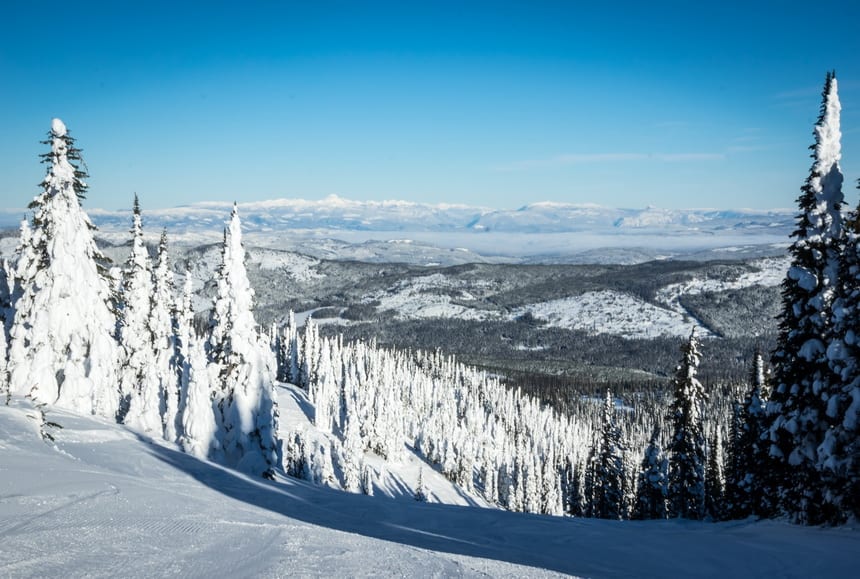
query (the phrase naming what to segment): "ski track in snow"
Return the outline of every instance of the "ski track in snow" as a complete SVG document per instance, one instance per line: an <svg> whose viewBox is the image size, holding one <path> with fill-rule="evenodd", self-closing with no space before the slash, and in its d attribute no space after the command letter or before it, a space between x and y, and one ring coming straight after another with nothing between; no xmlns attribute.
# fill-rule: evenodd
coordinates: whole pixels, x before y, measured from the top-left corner
<svg viewBox="0 0 860 579"><path fill-rule="evenodd" d="M848 576L855 569L860 533L850 528L806 528L773 521L757 523L746 521L715 524L684 521L603 521L542 516L350 494L287 478L274 482L251 478L178 452L172 445L150 440L111 422L48 408L49 417L64 427L54 431L56 446L42 441L28 411L16 400L11 407L0 406L0 576L117 577L178 576L182 577L375 576L437 576L550 577L561 573L591 577L809 577ZM301 411L283 388L278 390L286 419Z"/></svg>

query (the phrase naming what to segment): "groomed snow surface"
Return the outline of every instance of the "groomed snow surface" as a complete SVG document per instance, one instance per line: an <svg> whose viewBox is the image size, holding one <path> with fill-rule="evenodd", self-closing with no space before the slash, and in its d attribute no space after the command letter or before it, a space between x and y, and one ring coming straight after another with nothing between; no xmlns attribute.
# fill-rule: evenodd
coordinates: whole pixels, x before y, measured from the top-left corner
<svg viewBox="0 0 860 579"><path fill-rule="evenodd" d="M850 528L826 529L801 527L779 522L696 523L687 521L616 522L519 514L492 509L416 502L404 494L394 501L379 487L375 497L345 493L286 478L272 482L250 478L185 454L168 444L142 437L125 427L104 420L47 408L47 417L63 428L47 427L56 442L43 441L39 434L40 413L25 401L15 398L10 406L0 406L0 577L101 577L454 576L502 576L539 577L566 574L588 577L845 577L856 573L856 553L860 552L860 533ZM302 393L287 385L278 389L286 429L307 428ZM418 458L412 455L401 464L387 464L392 476L408 482ZM424 475L431 494L439 480Z"/></svg>

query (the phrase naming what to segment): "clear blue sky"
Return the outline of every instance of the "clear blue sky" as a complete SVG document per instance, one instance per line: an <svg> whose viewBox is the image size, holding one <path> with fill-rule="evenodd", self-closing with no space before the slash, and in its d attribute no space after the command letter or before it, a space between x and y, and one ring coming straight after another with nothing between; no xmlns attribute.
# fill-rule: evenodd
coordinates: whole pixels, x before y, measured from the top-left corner
<svg viewBox="0 0 860 579"><path fill-rule="evenodd" d="M860 3L735 2L346 2L35 2L10 0L4 4L0 45L0 193L4 207L23 207L37 191L44 170L37 158L52 117L62 117L82 148L91 174L88 207L128 208L136 191L145 209L209 200L258 200L285 197L321 198L332 193L358 200L402 199L433 203L454 202L509 208L535 201L591 202L620 207L792 207L809 169L808 151L826 69L837 69L843 108L843 166L849 203L856 204L855 180L860 174Z"/></svg>

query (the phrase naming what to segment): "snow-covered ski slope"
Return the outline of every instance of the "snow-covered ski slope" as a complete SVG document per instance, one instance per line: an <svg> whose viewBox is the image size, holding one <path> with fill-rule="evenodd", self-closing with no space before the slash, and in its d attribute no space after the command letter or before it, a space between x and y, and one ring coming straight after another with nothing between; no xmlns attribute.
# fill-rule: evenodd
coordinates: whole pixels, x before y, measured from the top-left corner
<svg viewBox="0 0 860 579"><path fill-rule="evenodd" d="M39 412L18 399L10 407L0 405L0 577L104 577L451 576L504 576L537 577L565 574L588 577L846 577L856 573L856 555L860 550L860 532L849 528L827 529L800 527L778 522L693 523L685 521L615 522L518 514L493 509L445 505L350 494L286 478L273 482L251 478L193 458L162 442L142 438L122 425L48 408L48 418L63 428L48 427L56 442L43 441L38 432ZM279 389L284 418L300 420L293 390ZM433 493L433 476L426 483ZM385 466L396 473L398 464Z"/></svg>

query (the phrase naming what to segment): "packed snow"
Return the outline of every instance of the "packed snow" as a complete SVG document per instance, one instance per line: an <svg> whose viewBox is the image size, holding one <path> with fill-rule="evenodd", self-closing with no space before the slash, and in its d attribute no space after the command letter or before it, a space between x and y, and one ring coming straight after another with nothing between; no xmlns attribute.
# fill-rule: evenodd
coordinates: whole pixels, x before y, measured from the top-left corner
<svg viewBox="0 0 860 579"><path fill-rule="evenodd" d="M288 478L272 482L246 476L185 454L165 442L150 439L109 421L48 408L48 419L63 428L48 427L56 442L41 439L37 409L16 401L0 410L0 575L20 577L51 576L73 577L230 576L443 576L546 577L564 574L587 577L822 577L850 576L860 545L860 533L851 529L806 528L779 522L696 523L687 521L625 522L561 518L348 494ZM280 390L281 405L289 409L289 390ZM393 476L407 477L392 465ZM433 493L435 478L427 483Z"/></svg>

